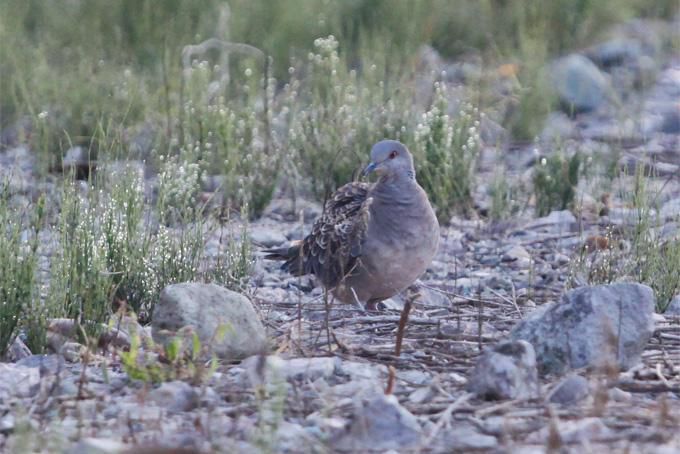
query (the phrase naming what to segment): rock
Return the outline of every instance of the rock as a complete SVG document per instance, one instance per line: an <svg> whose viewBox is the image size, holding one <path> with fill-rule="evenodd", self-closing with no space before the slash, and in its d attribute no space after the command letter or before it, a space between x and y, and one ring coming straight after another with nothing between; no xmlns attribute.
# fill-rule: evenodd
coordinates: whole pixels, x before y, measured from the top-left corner
<svg viewBox="0 0 680 454"><path fill-rule="evenodd" d="M120 316L116 314L111 318L105 330L101 333L99 343L102 344L111 344L116 347L121 348L129 348L132 336L138 336L142 342L149 341L151 337L145 328L138 322L137 318L126 315Z"/></svg>
<svg viewBox="0 0 680 454"><path fill-rule="evenodd" d="M662 121L660 127L660 131L664 133L671 134L680 134L680 102L672 105L663 112Z"/></svg>
<svg viewBox="0 0 680 454"><path fill-rule="evenodd" d="M26 367L39 369L40 375L42 376L55 374L59 371L65 369L64 360L62 356L55 354L48 355L32 355L17 361L17 365Z"/></svg>
<svg viewBox="0 0 680 454"><path fill-rule="evenodd" d="M190 411L197 407L199 402L199 397L196 391L192 386L185 382L180 381L164 382L159 387L152 390L149 394L150 401L172 412L181 412Z"/></svg>
<svg viewBox="0 0 680 454"><path fill-rule="evenodd" d="M421 438L421 428L415 416L402 407L394 395L379 394L370 399L360 401L354 410L353 418L347 431L341 435L334 445L335 449L355 451L378 450L405 450L418 444Z"/></svg>
<svg viewBox="0 0 680 454"><path fill-rule="evenodd" d="M621 369L627 369L638 363L644 348L654 331L654 317L655 299L651 288L640 284L618 283L614 284L579 288L567 292L559 303L544 304L513 328L510 334L511 339L529 341L535 349L540 374L561 374L571 369L597 365L605 361L615 361Z"/></svg>
<svg viewBox="0 0 680 454"><path fill-rule="evenodd" d="M606 67L621 65L625 63L634 63L642 54L642 49L641 44L637 39L623 38L616 38L596 45L587 52L589 58L594 62L601 66Z"/></svg>
<svg viewBox="0 0 680 454"><path fill-rule="evenodd" d="M680 198L675 198L677 199L672 199L663 204L660 210L660 215L662 220L675 220L680 218Z"/></svg>
<svg viewBox="0 0 680 454"><path fill-rule="evenodd" d="M571 405L579 402L588 396L590 391L588 380L581 376L572 374L563 379L557 385L548 395L548 402L564 405Z"/></svg>
<svg viewBox="0 0 680 454"><path fill-rule="evenodd" d="M299 222L301 215L305 222L312 222L322 213L323 207L318 203L302 199L298 197L294 200L289 198L281 198L273 199L263 212L263 216L278 220L286 220Z"/></svg>
<svg viewBox="0 0 680 454"><path fill-rule="evenodd" d="M263 357L259 355L245 359L240 365L246 372L251 386L262 384L263 379L269 381L273 377L278 377L290 381L314 381L319 378L327 379L334 375L339 369L341 361L336 357L323 357L301 358L283 359L276 356L271 356Z"/></svg>
<svg viewBox="0 0 680 454"><path fill-rule="evenodd" d="M528 223L525 227L525 229L532 229L548 227L553 230L570 231L577 221L574 215L568 210L563 210L561 211L553 211L546 216L541 218L538 218Z"/></svg>
<svg viewBox="0 0 680 454"><path fill-rule="evenodd" d="M166 412L163 408L153 405L148 402L145 404L141 405L138 399L131 395L126 396L127 401L118 401L119 414L125 415L126 419L137 422L160 420Z"/></svg>
<svg viewBox="0 0 680 454"><path fill-rule="evenodd" d="M116 440L97 438L84 438L74 445L70 450L66 451L69 454L120 454L135 451L128 451L131 447Z"/></svg>
<svg viewBox="0 0 680 454"><path fill-rule="evenodd" d="M508 131L499 124L495 122L485 115L481 120L480 125L480 137L483 143L490 147L504 149L508 145L510 138Z"/></svg>
<svg viewBox="0 0 680 454"><path fill-rule="evenodd" d="M658 218L658 213L653 209L640 209L624 207L611 207L608 212L608 217L610 222L617 225L635 225L642 216L648 216L652 223L656 222Z"/></svg>
<svg viewBox="0 0 680 454"><path fill-rule="evenodd" d="M268 345L264 327L250 301L244 296L214 284L184 283L171 285L164 288L154 310L152 320L152 334L155 341L165 343L172 339L176 332L186 326L192 326L203 345L208 345L218 357L226 359L238 359L268 351ZM217 340L215 336L220 328L227 328L223 338Z"/></svg>
<svg viewBox="0 0 680 454"><path fill-rule="evenodd" d="M127 144L130 155L144 159L148 158L153 148L161 129L151 122L146 122L144 123L128 129L126 131Z"/></svg>
<svg viewBox="0 0 680 454"><path fill-rule="evenodd" d="M11 413L9 413L0 418L0 434L4 434L6 435L10 434L14 431L16 424L15 416Z"/></svg>
<svg viewBox="0 0 680 454"><path fill-rule="evenodd" d="M79 361L83 352L86 348L86 347L77 342L65 342L61 348L60 353L66 361L74 363Z"/></svg>
<svg viewBox="0 0 680 454"><path fill-rule="evenodd" d="M664 312L664 315L669 316L680 316L680 295L676 295L670 302L666 308Z"/></svg>
<svg viewBox="0 0 680 454"><path fill-rule="evenodd" d="M32 118L28 116L24 116L12 124L0 131L0 152L6 148L14 147L18 145L29 141L34 127Z"/></svg>
<svg viewBox="0 0 680 454"><path fill-rule="evenodd" d="M482 433L473 425L469 423L454 423L451 429L441 433L434 442L437 448L436 452L465 452L485 450L492 450L497 448L498 442L495 436L489 435Z"/></svg>
<svg viewBox="0 0 680 454"><path fill-rule="evenodd" d="M0 377L3 377L0 381L0 402L11 396L22 397L31 397L35 395L39 389L40 383L40 374L38 369L24 366L13 363L0 363Z"/></svg>
<svg viewBox="0 0 680 454"><path fill-rule="evenodd" d="M553 146L555 142L570 138L575 134L575 127L573 121L564 112L551 112L545 121L545 124L540 134L540 142L549 146Z"/></svg>
<svg viewBox="0 0 680 454"><path fill-rule="evenodd" d="M607 79L592 61L582 55L572 54L557 61L554 65L552 73L555 87L561 102L565 105L567 113L590 111L598 108L603 104L610 89L609 83Z"/></svg>
<svg viewBox="0 0 680 454"><path fill-rule="evenodd" d="M577 443L581 444L607 438L612 435L612 431L598 418L594 417L589 417L572 421L559 421L557 424L557 430L562 443L568 444ZM535 433L530 435L526 440L531 442L546 443L550 435L550 427L547 426Z"/></svg>
<svg viewBox="0 0 680 454"><path fill-rule="evenodd" d="M515 267L520 268L528 268L532 261L531 255L523 246L519 245L514 245L503 254L502 258L502 262L511 262Z"/></svg>
<svg viewBox="0 0 680 454"><path fill-rule="evenodd" d="M602 421L600 418L585 418L579 421L569 421L560 425L560 434L564 443L583 443L584 440L594 440L600 438L606 438L607 436L611 436L612 432Z"/></svg>
<svg viewBox="0 0 680 454"><path fill-rule="evenodd" d="M559 253L555 253L553 261L556 265L561 266L568 265L566 264L570 263L571 259L570 257L564 254Z"/></svg>
<svg viewBox="0 0 680 454"><path fill-rule="evenodd" d="M420 404L425 403L431 401L436 395L435 391L433 390L431 386L424 386L414 390L414 391L409 394L408 399L411 403Z"/></svg>
<svg viewBox="0 0 680 454"><path fill-rule="evenodd" d="M276 435L276 452L288 453L305 452L325 452L324 448L320 440L302 426L298 424L291 423L287 421L282 421L279 425Z"/></svg>
<svg viewBox="0 0 680 454"><path fill-rule="evenodd" d="M6 354L7 359L11 362L15 362L30 356L32 354L30 350L18 336L17 336L9 347Z"/></svg>
<svg viewBox="0 0 680 454"><path fill-rule="evenodd" d="M68 149L62 161L62 167L64 172L74 172L76 179L83 180L88 178L91 171L96 165L90 158L90 152L81 146L76 146Z"/></svg>
<svg viewBox="0 0 680 454"><path fill-rule="evenodd" d="M539 392L538 376L536 366L536 356L532 345L524 341L506 341L485 350L480 356L468 382L468 390L483 399L523 399L537 397Z"/></svg>
<svg viewBox="0 0 680 454"><path fill-rule="evenodd" d="M287 241L286 237L276 226L262 225L257 226L251 226L248 233L250 239L256 244L265 247L270 247L279 246Z"/></svg>

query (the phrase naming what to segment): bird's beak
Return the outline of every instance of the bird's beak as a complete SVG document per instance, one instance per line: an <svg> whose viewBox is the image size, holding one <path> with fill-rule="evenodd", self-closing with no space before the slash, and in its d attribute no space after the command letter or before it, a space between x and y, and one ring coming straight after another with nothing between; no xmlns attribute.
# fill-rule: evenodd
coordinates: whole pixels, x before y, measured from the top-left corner
<svg viewBox="0 0 680 454"><path fill-rule="evenodd" d="M377 163L373 162L372 162L366 166L362 172L362 176L365 176L369 174L375 170L378 165Z"/></svg>

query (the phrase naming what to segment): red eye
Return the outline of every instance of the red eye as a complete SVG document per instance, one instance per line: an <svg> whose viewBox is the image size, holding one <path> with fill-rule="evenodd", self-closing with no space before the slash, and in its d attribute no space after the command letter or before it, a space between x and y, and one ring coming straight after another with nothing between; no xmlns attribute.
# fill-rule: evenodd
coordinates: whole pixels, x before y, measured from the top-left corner
<svg viewBox="0 0 680 454"><path fill-rule="evenodd" d="M392 151L389 156L389 159L394 159L397 155L398 154L397 151Z"/></svg>

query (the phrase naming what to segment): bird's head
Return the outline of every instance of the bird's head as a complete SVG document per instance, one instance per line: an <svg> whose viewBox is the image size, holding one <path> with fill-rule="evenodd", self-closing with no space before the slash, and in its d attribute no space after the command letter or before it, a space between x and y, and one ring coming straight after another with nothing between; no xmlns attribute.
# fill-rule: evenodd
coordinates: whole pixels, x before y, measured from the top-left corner
<svg viewBox="0 0 680 454"><path fill-rule="evenodd" d="M379 177L397 178L399 179L404 178L415 179L415 173L412 155L404 144L395 140L383 140L373 146L370 155L371 161L367 167L363 170L362 174L365 175L375 172Z"/></svg>

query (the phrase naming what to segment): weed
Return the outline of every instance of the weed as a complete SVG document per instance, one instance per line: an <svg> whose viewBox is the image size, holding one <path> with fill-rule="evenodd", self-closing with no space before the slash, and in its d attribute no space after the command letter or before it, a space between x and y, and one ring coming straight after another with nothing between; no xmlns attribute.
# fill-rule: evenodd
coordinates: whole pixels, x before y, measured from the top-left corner
<svg viewBox="0 0 680 454"><path fill-rule="evenodd" d="M59 236L58 249L52 261L50 286L46 306L49 311L73 319L84 328L88 336L98 337L101 322L106 320L111 310L112 295L115 290L112 277L107 271L106 256L102 247L102 238L99 234L99 215L95 196L85 197L78 193L76 183L67 180L64 185L61 197L61 208L58 227Z"/></svg>
<svg viewBox="0 0 680 454"><path fill-rule="evenodd" d="M218 364L217 357L210 350L209 346L215 341L219 341L227 333L228 325L219 328L212 340L205 345L202 344L197 334L187 330L171 340L164 346L156 344L150 339L145 339L144 346L138 333L131 333L131 344L129 350L119 352L123 368L130 378L150 383L157 383L176 380L184 380L196 385L200 384L211 377L214 373ZM207 362L205 357L211 357Z"/></svg>
<svg viewBox="0 0 680 454"><path fill-rule="evenodd" d="M337 40L333 35L314 40L315 51L308 54L309 67L304 82L295 79L296 69L291 69L293 79L286 89L287 101L287 114L292 119L289 134L289 142L296 168L310 179L311 192L321 201L339 186L352 179L374 143L384 138L402 138L412 121L406 104L408 97L394 90L387 90L388 81L382 78L383 74L375 64L369 65L360 77L356 70L350 70L341 57Z"/></svg>
<svg viewBox="0 0 680 454"><path fill-rule="evenodd" d="M38 258L37 251L39 243L38 236L44 220L44 209L45 199L41 198L35 208L23 214L16 208L11 206L11 196L8 183L4 182L0 188L0 224L2 228L0 232L0 358L2 358L13 340L22 321L22 315L29 313L36 303L37 296L37 268ZM28 229L24 230L25 226L24 221L28 225Z"/></svg>
<svg viewBox="0 0 680 454"><path fill-rule="evenodd" d="M553 210L563 210L568 208L573 202L575 195L575 189L578 184L581 161L580 154L576 153L570 158L566 158L562 153L557 153L551 156L542 158L539 163L534 169L533 182L537 216L545 216Z"/></svg>
<svg viewBox="0 0 680 454"><path fill-rule="evenodd" d="M257 429L253 435L253 443L258 446L261 452L274 452L279 427L284 420L284 413L286 404L287 388L286 380L281 376L281 372L276 367L267 365L267 357L264 356L257 359L266 363L262 367L258 367L258 373L262 374L261 379L262 383L256 386L255 393L257 399L258 413L258 418Z"/></svg>
<svg viewBox="0 0 680 454"><path fill-rule="evenodd" d="M522 184L512 184L503 170L498 170L495 173L488 190L491 200L491 205L489 211L489 217L494 220L504 220L517 214L521 209L520 197L523 192Z"/></svg>
<svg viewBox="0 0 680 454"><path fill-rule="evenodd" d="M254 263L252 246L248 236L248 230L249 224L244 221L241 226L240 238L238 240L232 232L225 238L220 237L219 242L219 247L214 265L207 273L207 279L227 288L238 290L242 289L246 281L252 270ZM244 207L243 213L247 212L247 207ZM221 233L225 226L221 226ZM247 219L243 215L242 219Z"/></svg>
<svg viewBox="0 0 680 454"><path fill-rule="evenodd" d="M422 121L416 126L414 154L418 164L418 180L427 192L436 208L440 222L448 222L452 214L457 210L467 210L471 208L472 187L474 180L474 167L480 144L479 131L479 112L471 105L464 105L457 118L453 119L447 114L448 108L445 85L436 82L434 100L429 111L423 114Z"/></svg>
<svg viewBox="0 0 680 454"><path fill-rule="evenodd" d="M656 202L658 194L651 192L648 187L644 169L639 167L633 177L633 192L625 191L621 196L631 207L628 219L629 223L623 231L623 235L617 238L609 231L606 236L586 240L585 245L573 261L571 285L587 285L625 281L639 282L648 285L653 289L657 302L657 310L662 313L680 289L680 282L677 277L680 272L680 239L676 236L665 238L661 236L662 229L657 214ZM625 174L620 178L629 178Z"/></svg>
<svg viewBox="0 0 680 454"><path fill-rule="evenodd" d="M271 198L276 184L280 157L270 140L268 126L270 113L266 106L264 111L258 111L254 103L261 101L264 106L268 105L271 94L267 90L259 91L258 77L251 67L246 67L241 78L232 78L232 85L237 85L232 96L233 102L228 102L222 93L206 100L207 94L219 68L210 69L206 61L192 65L186 73L188 98L183 107L183 120L179 154L188 154L194 157L193 161L205 176L219 175L221 179L221 189L228 207L238 210L245 206L249 207L253 216L259 215ZM236 82L244 78L243 84Z"/></svg>

